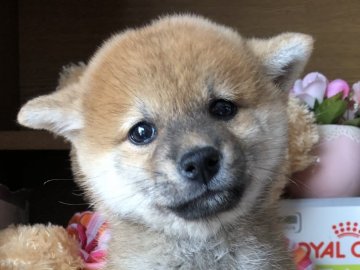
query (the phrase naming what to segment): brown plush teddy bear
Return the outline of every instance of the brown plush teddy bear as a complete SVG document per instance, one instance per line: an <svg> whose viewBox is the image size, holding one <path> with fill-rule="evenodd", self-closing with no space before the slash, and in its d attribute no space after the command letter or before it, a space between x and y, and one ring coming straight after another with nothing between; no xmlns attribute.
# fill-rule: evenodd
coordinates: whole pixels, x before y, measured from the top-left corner
<svg viewBox="0 0 360 270"><path fill-rule="evenodd" d="M34 225L30 226L12 226L4 230L0 231L0 269L3 270L26 270L35 269L39 270L60 269L85 269L85 264L79 254L80 250L80 246L79 242L69 235L65 229L61 227L53 225ZM311 153L311 149L318 140L318 134L313 115L305 106L301 104L294 98L289 98L288 114L289 116L289 135L288 158L289 161L288 172L289 177L295 172L303 170L315 160ZM72 65L64 69L59 81L59 87L63 87L72 81L76 80L80 77L85 66L83 63L79 65ZM276 198L283 193L283 184L274 195Z"/></svg>

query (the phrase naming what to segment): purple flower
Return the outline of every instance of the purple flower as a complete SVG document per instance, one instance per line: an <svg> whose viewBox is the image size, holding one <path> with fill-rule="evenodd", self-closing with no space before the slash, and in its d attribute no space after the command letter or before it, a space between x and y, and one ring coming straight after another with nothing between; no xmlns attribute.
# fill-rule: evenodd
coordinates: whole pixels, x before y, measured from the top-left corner
<svg viewBox="0 0 360 270"><path fill-rule="evenodd" d="M340 93L344 94L342 96L343 100L344 99L348 96L350 92L350 88L347 82L341 79L337 79L332 81L331 81L328 86L326 92L326 97L329 98L330 98Z"/></svg>
<svg viewBox="0 0 360 270"><path fill-rule="evenodd" d="M314 108L315 102L317 99L319 103L322 103L324 98L328 82L327 78L322 74L317 72L313 72L308 74L301 80L296 80L292 90L292 94L300 99L306 103L310 108Z"/></svg>

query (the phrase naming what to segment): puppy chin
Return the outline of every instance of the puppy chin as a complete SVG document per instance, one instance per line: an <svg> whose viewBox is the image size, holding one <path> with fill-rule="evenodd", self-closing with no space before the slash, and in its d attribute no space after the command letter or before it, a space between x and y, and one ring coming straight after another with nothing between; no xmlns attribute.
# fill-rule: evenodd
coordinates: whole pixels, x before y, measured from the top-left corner
<svg viewBox="0 0 360 270"><path fill-rule="evenodd" d="M135 203L130 207L134 210L130 213L127 208L131 206L129 204L122 209L118 208L116 214L119 218L119 221L123 219L131 220L139 224L143 224L147 228L173 236L181 238L190 238L204 241L218 234L220 230L229 225L234 224L241 219L241 217L247 214L249 209L243 208L241 202L231 209L227 211L223 211L205 218L199 218L190 220L180 216L169 210L170 209L154 207L154 205L143 203L140 208L139 205Z"/></svg>
<svg viewBox="0 0 360 270"><path fill-rule="evenodd" d="M174 235L178 237L187 237L200 240L206 240L218 234L220 230L229 225L233 225L240 220L242 216L246 215L247 210L242 208L240 204L230 210L222 212L207 218L203 218L192 220L185 219L175 214L171 213L160 213L155 211L153 215L149 215L149 210L143 217L145 222L151 226L155 229L163 232L169 235Z"/></svg>
<svg viewBox="0 0 360 270"><path fill-rule="evenodd" d="M225 215L221 214L219 216L206 219L187 220L173 213L169 212L166 213L155 210L148 209L144 209L140 215L141 222L147 225L151 229L173 236L182 238L186 237L194 239L203 240L209 239L210 237L215 236L224 225L225 223L234 221L236 216L234 212L231 214L230 212ZM222 220L224 215L225 219Z"/></svg>
<svg viewBox="0 0 360 270"><path fill-rule="evenodd" d="M222 212L227 211L235 207L239 203L241 196L243 192L243 189L239 188L229 190L225 190L215 191L208 190L200 196L196 198L178 205L174 205L169 207L170 210L183 219L190 220L207 219L213 216L215 216Z"/></svg>

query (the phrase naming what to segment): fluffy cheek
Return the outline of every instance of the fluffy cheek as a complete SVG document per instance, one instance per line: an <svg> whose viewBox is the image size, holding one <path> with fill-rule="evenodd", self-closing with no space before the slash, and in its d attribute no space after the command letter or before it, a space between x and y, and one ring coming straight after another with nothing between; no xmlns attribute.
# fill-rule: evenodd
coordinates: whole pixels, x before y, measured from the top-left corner
<svg viewBox="0 0 360 270"><path fill-rule="evenodd" d="M287 123L286 112L282 103L277 106L270 105L266 106L265 104L256 109L243 110L232 126L231 131L237 138L242 147L245 162L246 174L249 180L249 184L244 194L241 206L245 210L247 204L252 205L257 201L259 196L264 195L264 191L269 189L269 187L278 177L279 167L284 161L287 144Z"/></svg>
<svg viewBox="0 0 360 270"><path fill-rule="evenodd" d="M78 158L79 166L85 177L84 182L85 189L89 192L90 196L96 207L100 210L106 210L116 215L127 216L127 215L136 216L136 212L141 217L141 211L146 211L150 205L150 196L144 196L142 191L148 188L146 183L150 180L148 173L133 161L126 159L115 151L106 153L92 153L88 151L78 151Z"/></svg>

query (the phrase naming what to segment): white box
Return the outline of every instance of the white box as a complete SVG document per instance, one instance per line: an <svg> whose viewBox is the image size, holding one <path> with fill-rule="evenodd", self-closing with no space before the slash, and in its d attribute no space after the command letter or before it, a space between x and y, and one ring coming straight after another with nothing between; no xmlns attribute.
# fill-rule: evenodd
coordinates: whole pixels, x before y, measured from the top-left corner
<svg viewBox="0 0 360 270"><path fill-rule="evenodd" d="M281 216L285 217L286 234L289 239L305 249L310 255L311 259L315 265L315 269L328 270L360 270L360 198L336 198L334 199L312 199L290 200L284 200L281 205Z"/></svg>

